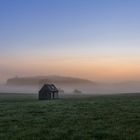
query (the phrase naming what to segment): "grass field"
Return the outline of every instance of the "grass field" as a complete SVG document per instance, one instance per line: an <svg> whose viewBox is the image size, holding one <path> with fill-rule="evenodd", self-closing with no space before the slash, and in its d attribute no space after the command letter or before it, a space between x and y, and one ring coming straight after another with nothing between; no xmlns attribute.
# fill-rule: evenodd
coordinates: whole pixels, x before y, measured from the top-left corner
<svg viewBox="0 0 140 140"><path fill-rule="evenodd" d="M88 96L76 98L68 98L50 101L38 101L36 95L20 94L0 94L0 140L140 140L140 94L113 95L99 96Z"/></svg>

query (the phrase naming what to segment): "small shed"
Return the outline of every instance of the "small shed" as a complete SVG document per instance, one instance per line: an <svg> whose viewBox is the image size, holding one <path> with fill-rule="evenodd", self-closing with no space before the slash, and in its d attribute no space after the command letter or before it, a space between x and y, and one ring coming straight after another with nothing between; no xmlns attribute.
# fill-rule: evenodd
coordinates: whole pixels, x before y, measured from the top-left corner
<svg viewBox="0 0 140 140"><path fill-rule="evenodd" d="M39 94L39 100L44 100L57 99L58 97L58 92L59 92L57 88L56 88L54 84L46 84L40 89Z"/></svg>

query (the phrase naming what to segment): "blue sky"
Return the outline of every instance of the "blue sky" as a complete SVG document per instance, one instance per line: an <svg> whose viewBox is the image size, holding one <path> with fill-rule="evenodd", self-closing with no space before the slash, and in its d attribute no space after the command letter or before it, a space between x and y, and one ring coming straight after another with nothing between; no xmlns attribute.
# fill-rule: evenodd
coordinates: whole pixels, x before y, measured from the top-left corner
<svg viewBox="0 0 140 140"><path fill-rule="evenodd" d="M73 49L72 45L67 47L66 44L73 44L79 44L78 49L80 48L80 43L83 44L83 43L92 44L100 42L120 42L130 41L130 42L139 40L139 35L140 31L139 27L140 21L140 12L139 8L140 2L137 0L118 0L114 1L110 0L19 0L0 0L0 16L1 20L0 25L1 32L0 35L1 39L1 43L0 47L11 51L10 48L13 50L15 48L14 52L16 53L16 49L22 51L26 48L32 48L36 50L44 49L63 49L66 47L66 49ZM108 47L113 47L112 45Z"/></svg>
<svg viewBox="0 0 140 140"><path fill-rule="evenodd" d="M0 62L1 69L7 69L6 75L10 76L16 74L28 74L27 70L20 72L17 67L16 68L12 67L11 71L9 70L11 67L10 61L12 58L16 66L17 65L25 61L27 57L32 60L41 58L46 61L55 56L56 60L61 58L70 60L71 58L80 59L86 58L85 59L91 61L95 56L97 60L108 58L108 59L135 58L140 61L139 51L140 51L140 7L140 0L0 0L0 56L4 62ZM34 74L46 74L38 71ZM47 72L51 74L58 73L54 71L53 73ZM18 58L21 61L17 61Z"/></svg>

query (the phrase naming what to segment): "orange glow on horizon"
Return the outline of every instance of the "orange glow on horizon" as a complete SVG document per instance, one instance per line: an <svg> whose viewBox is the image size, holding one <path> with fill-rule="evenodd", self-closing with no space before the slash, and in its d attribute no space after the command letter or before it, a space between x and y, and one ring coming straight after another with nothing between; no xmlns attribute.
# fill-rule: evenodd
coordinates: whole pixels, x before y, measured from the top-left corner
<svg viewBox="0 0 140 140"><path fill-rule="evenodd" d="M52 57L48 58L44 57L40 57L39 59L34 57L26 57L24 58L20 58L18 59L14 58L13 60L9 59L5 60L4 64L6 68L8 68L10 72L20 76L25 75L56 75L73 76L90 79L91 80L107 81L114 80L136 80L140 79L140 61L136 58L106 58L79 58L75 58L65 57L67 58L59 57Z"/></svg>

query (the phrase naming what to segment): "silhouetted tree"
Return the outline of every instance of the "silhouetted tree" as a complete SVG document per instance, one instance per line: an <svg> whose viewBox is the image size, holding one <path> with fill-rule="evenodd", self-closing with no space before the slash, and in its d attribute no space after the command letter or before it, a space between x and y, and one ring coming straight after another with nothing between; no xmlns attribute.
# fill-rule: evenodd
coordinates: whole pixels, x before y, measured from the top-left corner
<svg viewBox="0 0 140 140"><path fill-rule="evenodd" d="M82 91L81 91L77 89L76 89L72 92L77 95L82 94Z"/></svg>

